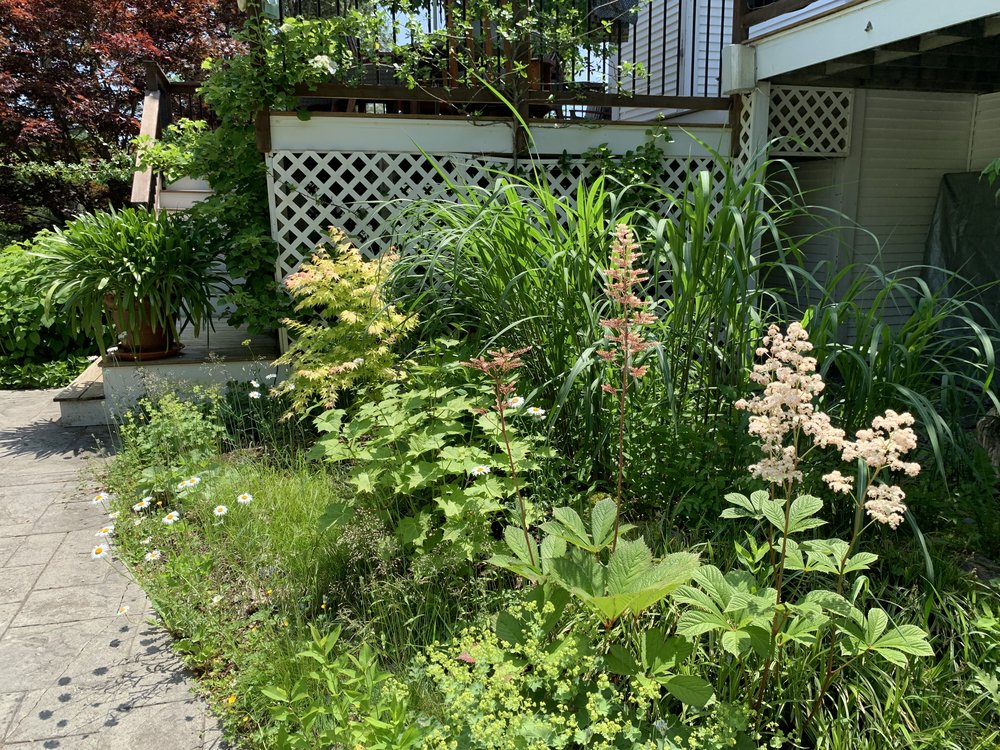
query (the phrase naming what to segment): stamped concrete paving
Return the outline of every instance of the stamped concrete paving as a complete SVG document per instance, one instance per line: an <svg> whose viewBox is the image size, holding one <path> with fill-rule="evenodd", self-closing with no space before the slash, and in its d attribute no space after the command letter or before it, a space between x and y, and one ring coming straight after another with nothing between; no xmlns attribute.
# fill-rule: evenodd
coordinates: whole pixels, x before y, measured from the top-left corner
<svg viewBox="0 0 1000 750"><path fill-rule="evenodd" d="M170 648L168 635L148 622L153 612L141 589L105 561L89 559L97 529L107 521L105 513L90 503L90 494L81 483L81 471L94 466L95 450L108 433L95 428L64 428L58 424L59 409L52 403L53 391L0 392L0 749L57 748L69 750L205 750L223 747L217 722L209 713L206 705L192 693L190 680ZM131 608L126 618L114 615L121 604Z"/></svg>

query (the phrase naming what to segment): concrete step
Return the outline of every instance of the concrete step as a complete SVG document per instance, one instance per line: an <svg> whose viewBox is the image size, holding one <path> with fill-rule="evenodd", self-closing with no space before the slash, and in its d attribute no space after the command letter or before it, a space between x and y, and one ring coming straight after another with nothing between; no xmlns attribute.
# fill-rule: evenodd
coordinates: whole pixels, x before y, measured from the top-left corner
<svg viewBox="0 0 1000 750"><path fill-rule="evenodd" d="M60 391L53 399L60 407L60 423L65 426L93 426L109 424L110 418L105 397L103 370L99 360L94 362L68 386Z"/></svg>

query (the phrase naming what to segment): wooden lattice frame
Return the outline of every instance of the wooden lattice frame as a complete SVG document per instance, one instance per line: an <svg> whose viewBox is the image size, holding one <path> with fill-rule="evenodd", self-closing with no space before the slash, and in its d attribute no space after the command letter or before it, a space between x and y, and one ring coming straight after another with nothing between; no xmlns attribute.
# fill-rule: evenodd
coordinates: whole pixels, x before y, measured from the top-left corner
<svg viewBox="0 0 1000 750"><path fill-rule="evenodd" d="M296 271L304 258L325 241L331 226L341 229L358 244L364 254L372 258L388 247L399 210L406 201L443 194L446 186L442 171L458 184L486 186L496 179L495 169L509 170L513 166L509 160L457 154L434 155L432 163L424 154L411 152L387 153L324 151L275 151L267 157L272 235L279 247L275 278L280 282ZM724 180L723 166L710 157L668 157L659 183L670 193L682 192L692 171L710 170L716 190L720 190ZM573 198L580 179L589 175L594 168L580 160L544 159L536 163L555 195ZM669 279L659 279L662 294L669 292Z"/></svg>
<svg viewBox="0 0 1000 750"><path fill-rule="evenodd" d="M769 138L772 142L771 155L787 156L846 157L850 151L854 93L852 89L835 88L772 86L768 122Z"/></svg>

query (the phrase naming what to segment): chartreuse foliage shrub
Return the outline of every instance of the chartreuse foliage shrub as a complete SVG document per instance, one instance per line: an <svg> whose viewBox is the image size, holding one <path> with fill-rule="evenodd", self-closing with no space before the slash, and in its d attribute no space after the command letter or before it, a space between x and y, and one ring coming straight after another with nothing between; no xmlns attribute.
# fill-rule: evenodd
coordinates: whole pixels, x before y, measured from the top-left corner
<svg viewBox="0 0 1000 750"><path fill-rule="evenodd" d="M284 320L291 337L289 348L277 362L294 367L290 383L298 388L293 395L295 405L301 411L318 402L329 407L335 405L341 392L362 384L396 379L397 345L402 337L416 326L416 319L400 314L382 298L382 283L394 260L394 256L387 255L375 260L365 260L342 232L331 230L332 252L321 248L297 272L286 279L285 284L292 296L298 318Z"/></svg>
<svg viewBox="0 0 1000 750"><path fill-rule="evenodd" d="M87 356L97 351L93 340L44 314L43 270L38 259L30 256L30 242L0 248L0 388L14 389L64 386L86 367Z"/></svg>

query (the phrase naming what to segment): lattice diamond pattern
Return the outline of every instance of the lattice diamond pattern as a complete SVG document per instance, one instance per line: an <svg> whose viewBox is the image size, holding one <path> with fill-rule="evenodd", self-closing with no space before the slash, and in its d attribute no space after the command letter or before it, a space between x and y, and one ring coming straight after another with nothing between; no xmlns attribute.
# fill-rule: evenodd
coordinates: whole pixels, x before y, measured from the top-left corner
<svg viewBox="0 0 1000 750"><path fill-rule="evenodd" d="M300 152L278 151L268 157L273 238L280 245L275 275L280 282L297 269L305 257L324 241L330 226L341 228L356 241L369 258L385 249L398 218L399 209L407 201L441 194L445 191L443 177L426 157L421 153ZM487 186L495 179L491 169L512 169L510 160L453 154L433 156L439 168L459 184ZM659 183L671 194L683 191L691 172L710 170L717 195L721 191L725 176L724 168L709 156L690 159L672 158L665 162ZM581 160L541 160L539 166L554 194L563 197L574 197L580 179L592 176L592 167ZM658 281L659 292L665 295L670 293L670 280L662 276ZM666 202L660 209L668 214L673 208Z"/></svg>
<svg viewBox="0 0 1000 750"><path fill-rule="evenodd" d="M810 156L839 157L848 156L850 149L851 127L853 104L853 89L772 86L769 119L769 138L775 141L770 153L780 156L805 155Z"/></svg>

